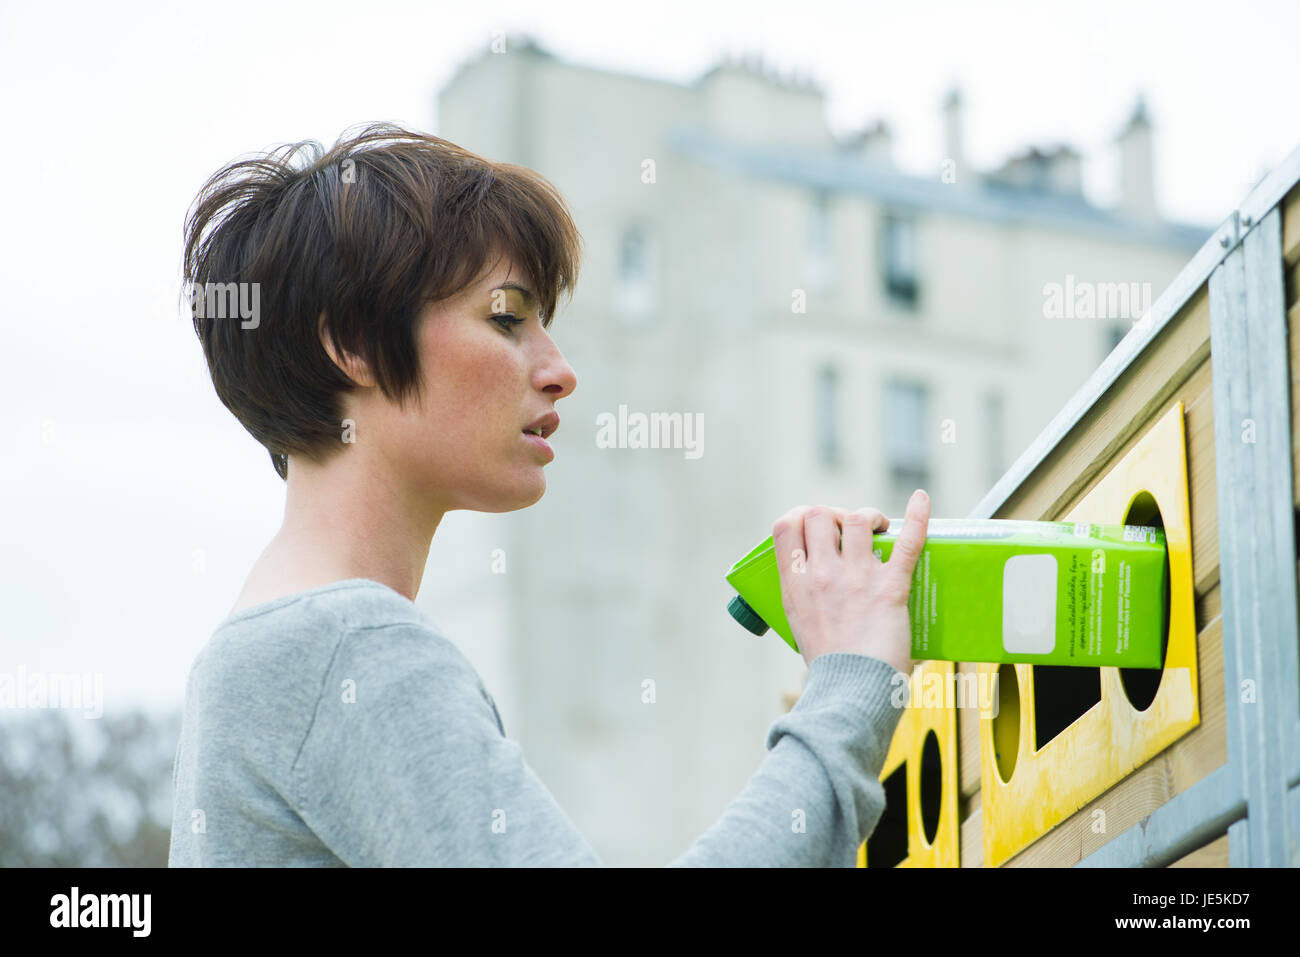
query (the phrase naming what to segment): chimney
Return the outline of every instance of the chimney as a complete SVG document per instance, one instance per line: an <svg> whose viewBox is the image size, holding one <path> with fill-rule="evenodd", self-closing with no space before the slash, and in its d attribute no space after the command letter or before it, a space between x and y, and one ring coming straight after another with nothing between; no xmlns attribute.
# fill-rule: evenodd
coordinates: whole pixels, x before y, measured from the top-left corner
<svg viewBox="0 0 1300 957"><path fill-rule="evenodd" d="M1066 143L1047 150L1032 147L1008 159L990 177L1000 183L1028 190L1069 195L1082 195L1081 155Z"/></svg>
<svg viewBox="0 0 1300 957"><path fill-rule="evenodd" d="M824 149L831 145L832 137L826 125L824 91L807 77L782 76L780 71L765 61L761 53L748 52L738 58L728 58L712 67L695 82L694 87L701 100L704 126L721 137L741 143Z"/></svg>
<svg viewBox="0 0 1300 957"><path fill-rule="evenodd" d="M846 151L867 165L880 166L892 166L893 161L892 152L893 138L891 128L882 120L878 120L874 125L866 128L850 139L845 146Z"/></svg>
<svg viewBox="0 0 1300 957"><path fill-rule="evenodd" d="M1080 154L1067 144L1061 144L1052 152L1048 154L1048 181L1051 189L1058 193L1082 195L1082 164Z"/></svg>
<svg viewBox="0 0 1300 957"><path fill-rule="evenodd" d="M946 96L942 107L944 127L944 160L951 160L955 166L958 182L969 181L970 178L966 169L963 148L962 125L962 99L958 87L953 87Z"/></svg>
<svg viewBox="0 0 1300 957"><path fill-rule="evenodd" d="M1155 205L1154 190L1154 174L1151 125L1147 113L1144 97L1139 94L1134 111L1123 131L1117 136L1120 168L1120 208L1134 216L1146 219L1158 219L1159 215Z"/></svg>

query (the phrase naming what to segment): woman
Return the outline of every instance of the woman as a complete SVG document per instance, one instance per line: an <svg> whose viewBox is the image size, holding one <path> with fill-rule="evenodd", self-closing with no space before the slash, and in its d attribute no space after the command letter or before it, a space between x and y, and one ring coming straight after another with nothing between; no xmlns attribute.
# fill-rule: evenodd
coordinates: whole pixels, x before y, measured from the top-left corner
<svg viewBox="0 0 1300 957"><path fill-rule="evenodd" d="M494 703L468 660L414 604L433 535L447 510L502 512L528 507L543 496L558 402L576 389L576 376L547 332L557 302L576 282L582 240L554 186L530 169L487 161L439 138L375 123L324 152L310 141L227 166L206 183L186 224L184 278L194 294L196 328L219 399L268 451L287 488L284 524L256 562L240 595L191 667L175 768L170 865L569 865L601 863L502 728ZM919 490L888 564L872 555L872 533L889 525L876 509L795 508L776 521L774 531L785 608L810 672L798 705L771 726L763 765L719 821L673 864L849 865L884 809L878 774L900 713L890 694L911 671L907 599L930 508Z"/></svg>

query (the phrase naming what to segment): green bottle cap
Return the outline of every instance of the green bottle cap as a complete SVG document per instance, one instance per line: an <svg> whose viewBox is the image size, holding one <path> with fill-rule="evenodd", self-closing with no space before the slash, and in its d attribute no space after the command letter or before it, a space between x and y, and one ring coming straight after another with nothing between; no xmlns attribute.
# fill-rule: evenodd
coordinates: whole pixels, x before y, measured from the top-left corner
<svg viewBox="0 0 1300 957"><path fill-rule="evenodd" d="M740 624L755 635L760 636L764 634L769 630L769 626L749 605L740 595L735 595L728 604L728 611Z"/></svg>

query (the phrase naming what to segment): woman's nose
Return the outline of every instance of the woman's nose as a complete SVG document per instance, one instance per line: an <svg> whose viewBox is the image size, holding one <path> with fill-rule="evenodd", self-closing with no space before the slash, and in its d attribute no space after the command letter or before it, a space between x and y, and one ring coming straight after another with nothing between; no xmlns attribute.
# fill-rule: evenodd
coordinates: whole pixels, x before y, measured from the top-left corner
<svg viewBox="0 0 1300 957"><path fill-rule="evenodd" d="M559 359L559 371L555 376L556 381L562 388L561 397L566 396L571 393L576 389L577 381L576 372L563 356L561 355Z"/></svg>
<svg viewBox="0 0 1300 957"><path fill-rule="evenodd" d="M550 351L546 361L542 367L541 373L545 380L542 387L550 390L554 386L558 386L560 390L559 398L568 395L576 389L577 379L575 371L552 340L550 344Z"/></svg>

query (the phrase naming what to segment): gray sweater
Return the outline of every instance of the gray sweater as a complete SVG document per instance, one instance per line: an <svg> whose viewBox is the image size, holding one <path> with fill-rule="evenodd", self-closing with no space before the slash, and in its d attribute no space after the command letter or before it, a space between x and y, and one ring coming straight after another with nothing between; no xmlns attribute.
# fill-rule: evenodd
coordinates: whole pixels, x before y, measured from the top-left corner
<svg viewBox="0 0 1300 957"><path fill-rule="evenodd" d="M182 728L174 765L174 797L169 866L600 866L601 861L505 732L495 705L471 663L414 603L382 583L352 578L281 598L239 612L223 621L197 656L188 677ZM671 866L855 866L857 848L878 823L885 805L879 774L906 697L905 675L881 659L839 652L813 659L797 705L772 723L765 742L769 754L722 816Z"/></svg>

